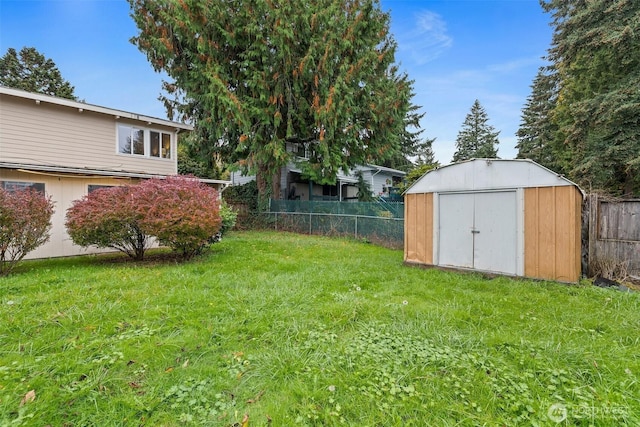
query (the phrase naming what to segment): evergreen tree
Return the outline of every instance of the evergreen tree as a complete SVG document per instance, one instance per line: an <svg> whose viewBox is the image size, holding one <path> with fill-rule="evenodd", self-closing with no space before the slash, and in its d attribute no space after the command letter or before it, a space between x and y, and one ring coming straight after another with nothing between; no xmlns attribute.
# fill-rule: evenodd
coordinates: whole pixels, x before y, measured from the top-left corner
<svg viewBox="0 0 640 427"><path fill-rule="evenodd" d="M532 92L529 96L522 112L520 127L517 132L518 142L516 146L518 150L517 158L523 158L530 159L553 170L560 171L560 166L554 151L554 144L557 128L552 120L552 113L557 101L558 87L557 81L558 77L552 67L540 67L532 85Z"/></svg>
<svg viewBox="0 0 640 427"><path fill-rule="evenodd" d="M59 70L52 60L46 58L33 47L23 47L18 54L14 48L8 49L6 54L0 60L0 85L23 90L30 92L38 93L76 100L74 93L74 87L67 81L63 79Z"/></svg>
<svg viewBox="0 0 640 427"><path fill-rule="evenodd" d="M558 158L571 178L586 188L605 190L615 194L640 195L640 2L632 0L550 0L542 2L544 9L553 15L554 34L549 56L560 77L558 99L553 115L553 121L558 127L555 144L560 150Z"/></svg>
<svg viewBox="0 0 640 427"><path fill-rule="evenodd" d="M386 159L378 160L376 152L372 152L369 162L375 164L404 171L409 171L414 166L411 158L417 156L423 149L423 144L420 140L420 136L423 131L420 127L420 121L425 114L417 111L422 107L415 105L411 105L405 117L405 123L400 135L400 143L390 158Z"/></svg>
<svg viewBox="0 0 640 427"><path fill-rule="evenodd" d="M411 185L425 174L431 170L438 168L441 165L437 161L433 163L426 163L418 165L407 174L399 186L399 190L402 192L406 191Z"/></svg>
<svg viewBox="0 0 640 427"><path fill-rule="evenodd" d="M173 81L163 84L170 97L164 97L167 108L180 118L193 121L202 143L231 161L237 161L245 172L255 173L262 201L268 193L270 182L273 195L279 195L279 170L293 158L286 148L286 142L311 144L309 161L300 165L304 174L319 183L334 183L337 173L374 159L379 161L390 158L399 151L406 118L411 109L412 83L395 65L396 44L389 32L389 15L381 10L378 0L314 0L287 2L264 0L161 2L153 0L130 0L132 16L141 32L132 41L145 53L155 69L166 71Z"/></svg>
<svg viewBox="0 0 640 427"><path fill-rule="evenodd" d="M497 133L494 128L488 124L488 115L478 100L475 100L468 115L467 115L456 140L456 151L453 157L453 162L457 162L474 158L497 158L497 149L499 130Z"/></svg>
<svg viewBox="0 0 640 427"><path fill-rule="evenodd" d="M427 139L418 145L417 149L415 153L417 157L415 162L416 166L421 166L426 164L439 166L439 162L436 160L434 151L433 150L433 144L436 138Z"/></svg>
<svg viewBox="0 0 640 427"><path fill-rule="evenodd" d="M403 192L415 182L419 178L427 172L432 169L438 168L441 164L436 160L432 145L436 138L428 139L417 145L416 158L415 163L411 166L413 166L407 173L403 180L398 187L401 192Z"/></svg>

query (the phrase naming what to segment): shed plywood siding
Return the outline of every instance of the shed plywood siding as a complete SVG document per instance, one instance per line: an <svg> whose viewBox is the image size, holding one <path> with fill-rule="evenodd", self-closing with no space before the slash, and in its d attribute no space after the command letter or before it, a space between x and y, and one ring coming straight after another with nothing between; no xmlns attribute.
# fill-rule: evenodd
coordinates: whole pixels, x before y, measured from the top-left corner
<svg viewBox="0 0 640 427"><path fill-rule="evenodd" d="M433 264L433 193L426 193L422 194L405 194L405 261L409 262L425 264Z"/></svg>
<svg viewBox="0 0 640 427"><path fill-rule="evenodd" d="M578 282L580 275L581 241L580 239L582 198L578 190L572 186L552 187L529 188L525 189L524 209L525 213L525 255L525 276L535 278L561 281L566 282Z"/></svg>

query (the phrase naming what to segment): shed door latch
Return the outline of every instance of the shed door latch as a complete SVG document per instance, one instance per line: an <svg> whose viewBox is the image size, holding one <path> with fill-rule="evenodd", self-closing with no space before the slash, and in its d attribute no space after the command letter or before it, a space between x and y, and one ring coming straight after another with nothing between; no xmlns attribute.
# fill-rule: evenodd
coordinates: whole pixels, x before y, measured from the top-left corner
<svg viewBox="0 0 640 427"><path fill-rule="evenodd" d="M479 230L473 229L472 228L471 233L475 234L479 234L480 232Z"/></svg>

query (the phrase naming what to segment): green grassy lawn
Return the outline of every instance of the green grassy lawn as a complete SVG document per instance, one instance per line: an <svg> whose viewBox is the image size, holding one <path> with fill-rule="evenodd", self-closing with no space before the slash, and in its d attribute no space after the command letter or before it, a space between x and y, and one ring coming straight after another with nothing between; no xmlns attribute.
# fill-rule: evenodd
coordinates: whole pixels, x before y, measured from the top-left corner
<svg viewBox="0 0 640 427"><path fill-rule="evenodd" d="M204 256L186 264L147 262L135 264L113 255L24 262L12 277L0 279L0 425L69 426L266 426L345 425L354 426L521 426L525 425L640 426L640 293L625 293L593 287L497 278L403 266L401 252L347 240L287 234L249 232L231 234Z"/></svg>

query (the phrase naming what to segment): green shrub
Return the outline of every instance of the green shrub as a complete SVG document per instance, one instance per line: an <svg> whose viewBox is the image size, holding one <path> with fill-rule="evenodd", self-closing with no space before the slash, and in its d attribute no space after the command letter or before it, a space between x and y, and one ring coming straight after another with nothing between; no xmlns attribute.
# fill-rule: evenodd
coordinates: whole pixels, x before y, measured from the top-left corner
<svg viewBox="0 0 640 427"><path fill-rule="evenodd" d="M235 227L237 219L238 214L236 210L226 202L223 200L220 206L220 213L222 224L219 232L220 236L224 235L227 232Z"/></svg>

